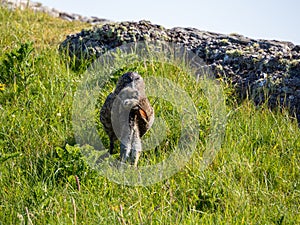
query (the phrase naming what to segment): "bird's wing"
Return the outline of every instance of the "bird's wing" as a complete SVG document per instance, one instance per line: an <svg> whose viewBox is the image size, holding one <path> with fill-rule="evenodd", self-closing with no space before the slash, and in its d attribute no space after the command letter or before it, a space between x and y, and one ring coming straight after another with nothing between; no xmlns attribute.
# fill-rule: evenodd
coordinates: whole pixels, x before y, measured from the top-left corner
<svg viewBox="0 0 300 225"><path fill-rule="evenodd" d="M148 117L146 113L143 109L139 108L139 112L141 116L144 120L148 121Z"/></svg>
<svg viewBox="0 0 300 225"><path fill-rule="evenodd" d="M139 106L137 118L138 126L139 126L140 134L141 137L149 130L153 123L154 119L154 111L150 104L149 100L146 98L142 98L139 102Z"/></svg>
<svg viewBox="0 0 300 225"><path fill-rule="evenodd" d="M115 95L112 93L110 93L106 99L105 102L102 107L100 111L100 120L103 125L104 129L108 135L109 135L110 139L116 139L116 137L112 126L111 115L111 111L113 103L115 99Z"/></svg>

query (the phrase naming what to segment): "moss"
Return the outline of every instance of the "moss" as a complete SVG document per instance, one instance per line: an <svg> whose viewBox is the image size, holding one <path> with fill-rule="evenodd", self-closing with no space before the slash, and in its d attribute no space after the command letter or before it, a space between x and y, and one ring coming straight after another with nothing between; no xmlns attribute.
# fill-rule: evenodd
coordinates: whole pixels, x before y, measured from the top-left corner
<svg viewBox="0 0 300 225"><path fill-rule="evenodd" d="M300 59L297 59L290 61L289 64L291 67L295 67L299 65L300 63Z"/></svg>
<svg viewBox="0 0 300 225"><path fill-rule="evenodd" d="M260 46L259 45L257 42L253 42L255 43L252 43L252 45L255 49L259 49Z"/></svg>
<svg viewBox="0 0 300 225"><path fill-rule="evenodd" d="M228 45L229 44L229 40L226 38L223 39L222 40L221 38L220 43L224 45Z"/></svg>
<svg viewBox="0 0 300 225"><path fill-rule="evenodd" d="M233 49L235 50L228 50L227 49L226 54L233 57L239 57L245 54L244 53L242 50L238 49Z"/></svg>

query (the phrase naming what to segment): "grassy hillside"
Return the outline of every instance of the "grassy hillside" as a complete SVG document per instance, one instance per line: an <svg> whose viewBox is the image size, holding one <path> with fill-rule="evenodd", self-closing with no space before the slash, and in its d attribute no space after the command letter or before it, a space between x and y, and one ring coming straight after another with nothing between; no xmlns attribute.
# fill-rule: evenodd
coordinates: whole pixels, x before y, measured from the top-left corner
<svg viewBox="0 0 300 225"><path fill-rule="evenodd" d="M72 104L77 86L83 74L71 70L57 51L59 44L68 34L79 31L88 25L79 23L71 23L28 11L18 11L12 12L1 8L0 13L0 64L0 202L0 224L300 224L300 132L295 121L290 120L285 112L272 112L263 106L258 109L249 100L239 104L232 98L230 87L223 86L228 95L226 100L228 117L225 137L221 149L212 164L204 171L200 170L200 162L210 124L205 97L198 86L182 86L190 95L199 111L198 119L201 127L198 148L187 165L179 172L167 180L145 187L134 187L117 184L98 174L87 163L83 157L78 146L74 146L72 123ZM167 140L157 149L142 156L141 163L145 163L147 158L154 161L153 154L160 160L168 155L178 137L177 118L171 114L172 110L165 110L170 105L160 102L156 106L156 111L164 116L171 129ZM153 66L138 64L139 71L145 76L154 72L162 71L164 66L159 64ZM171 66L166 69L166 78L175 79L171 74L179 73ZM114 79L101 94L103 100L113 86ZM189 84L190 80L179 80L178 84ZM108 138L99 130L104 142ZM125 64L123 70L129 69Z"/></svg>

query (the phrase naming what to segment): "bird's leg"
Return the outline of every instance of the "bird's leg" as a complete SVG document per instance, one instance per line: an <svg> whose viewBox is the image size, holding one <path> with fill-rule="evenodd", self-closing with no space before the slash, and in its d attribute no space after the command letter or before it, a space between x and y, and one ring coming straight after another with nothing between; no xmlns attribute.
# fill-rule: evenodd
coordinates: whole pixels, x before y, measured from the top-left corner
<svg viewBox="0 0 300 225"><path fill-rule="evenodd" d="M120 148L120 152L121 162L125 163L126 161L129 156L130 152L130 146L129 148L128 144L124 144L121 140Z"/></svg>
<svg viewBox="0 0 300 225"><path fill-rule="evenodd" d="M135 166L133 167L137 167L138 161L141 154L142 148L141 139L139 135L139 133L137 127L135 127L132 138L131 148L130 155L131 164Z"/></svg>
<svg viewBox="0 0 300 225"><path fill-rule="evenodd" d="M109 152L112 156L113 153L114 147L114 141L112 140L110 140L110 147Z"/></svg>
<svg viewBox="0 0 300 225"><path fill-rule="evenodd" d="M132 160L131 164L134 165L134 167L137 167L138 161L141 154L141 151L134 150L135 151L132 151L133 156L134 154L133 162Z"/></svg>
<svg viewBox="0 0 300 225"><path fill-rule="evenodd" d="M129 158L131 146L132 132L132 130L128 127L129 128L124 131L124 129L121 136L120 145L120 152L121 162L125 163L128 158Z"/></svg>

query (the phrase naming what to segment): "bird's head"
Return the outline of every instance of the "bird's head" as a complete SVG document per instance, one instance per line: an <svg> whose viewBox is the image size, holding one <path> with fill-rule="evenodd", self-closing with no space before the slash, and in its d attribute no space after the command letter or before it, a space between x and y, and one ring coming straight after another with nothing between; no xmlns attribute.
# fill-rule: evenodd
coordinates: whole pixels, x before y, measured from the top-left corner
<svg viewBox="0 0 300 225"><path fill-rule="evenodd" d="M118 94L123 88L128 87L138 90L142 95L145 91L145 86L143 78L138 73L134 72L128 72L124 74L119 78L119 79L116 86L115 93Z"/></svg>

